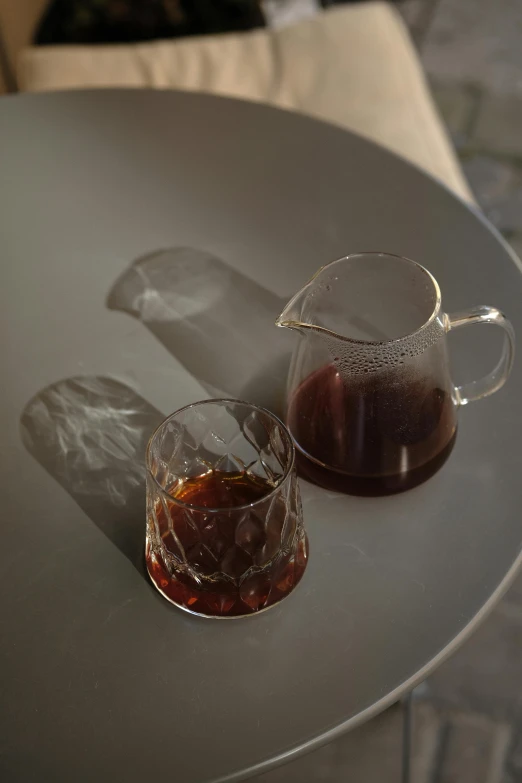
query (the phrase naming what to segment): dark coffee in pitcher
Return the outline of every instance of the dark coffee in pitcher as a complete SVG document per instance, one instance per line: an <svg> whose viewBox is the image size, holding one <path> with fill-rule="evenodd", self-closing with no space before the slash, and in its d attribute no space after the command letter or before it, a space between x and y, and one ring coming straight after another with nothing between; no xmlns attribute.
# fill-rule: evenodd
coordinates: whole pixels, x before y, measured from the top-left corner
<svg viewBox="0 0 522 783"><path fill-rule="evenodd" d="M408 379L393 372L345 377L330 363L307 376L290 397L287 414L288 425L296 445L298 471L302 477L326 488L358 495L376 496L404 491L424 481L435 473L451 453L456 438L456 414L451 392L425 377L415 376Z"/></svg>
<svg viewBox="0 0 522 783"><path fill-rule="evenodd" d="M290 300L276 321L276 325L299 333L290 365L287 390L287 422L297 448L298 467L302 476L329 489L360 495L385 495L409 489L431 477L448 458L455 441L459 408L499 390L511 372L514 353L514 328L496 307L481 306L449 315L442 310L441 290L431 272L413 260L385 252L354 253L323 266ZM474 324L490 323L503 329L504 339L500 361L488 375L459 386L452 383L447 339L449 332Z"/></svg>

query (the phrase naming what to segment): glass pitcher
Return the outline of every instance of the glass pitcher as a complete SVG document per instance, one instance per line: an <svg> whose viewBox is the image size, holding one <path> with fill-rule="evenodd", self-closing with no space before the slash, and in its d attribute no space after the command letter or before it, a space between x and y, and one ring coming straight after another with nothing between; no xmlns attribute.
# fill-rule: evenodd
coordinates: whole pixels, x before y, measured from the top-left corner
<svg viewBox="0 0 522 783"><path fill-rule="evenodd" d="M359 495L381 495L404 491L426 480L440 468L452 451L457 431L458 407L498 391L508 378L514 358L514 331L509 321L494 307L481 306L449 316L441 310L441 292L435 279L424 267L406 258L382 253L359 253L333 262L323 268L290 300L275 325L297 330L301 336L293 355L289 373L286 418L297 449L300 475L326 488ZM484 378L459 387L450 378L446 336L450 330L476 323L492 323L504 329L502 355L496 368Z"/></svg>

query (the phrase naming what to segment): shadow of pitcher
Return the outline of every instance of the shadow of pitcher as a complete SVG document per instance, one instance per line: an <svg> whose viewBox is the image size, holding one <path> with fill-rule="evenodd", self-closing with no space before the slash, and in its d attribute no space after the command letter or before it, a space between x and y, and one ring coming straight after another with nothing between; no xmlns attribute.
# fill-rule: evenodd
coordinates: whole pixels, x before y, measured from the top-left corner
<svg viewBox="0 0 522 783"><path fill-rule="evenodd" d="M283 413L284 398L292 341L276 329L274 324L286 301L210 254L193 248L173 248L157 252L137 260L117 279L107 298L107 308L130 314L146 326L150 331L205 389L209 397L235 397L266 407L279 415Z"/></svg>

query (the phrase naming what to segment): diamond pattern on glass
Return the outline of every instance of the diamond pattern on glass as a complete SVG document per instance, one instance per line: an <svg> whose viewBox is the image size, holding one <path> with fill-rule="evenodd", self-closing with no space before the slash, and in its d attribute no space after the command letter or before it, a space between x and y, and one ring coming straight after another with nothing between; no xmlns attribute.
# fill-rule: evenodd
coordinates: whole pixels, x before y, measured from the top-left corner
<svg viewBox="0 0 522 783"><path fill-rule="evenodd" d="M237 616L259 611L277 602L291 591L303 574L307 560L307 540L304 532L298 485L293 467L293 449L289 434L280 422L268 412L243 403L228 401L209 401L186 408L169 418L151 440L148 455L148 483L147 564L154 583L167 598L190 611L209 616Z"/></svg>

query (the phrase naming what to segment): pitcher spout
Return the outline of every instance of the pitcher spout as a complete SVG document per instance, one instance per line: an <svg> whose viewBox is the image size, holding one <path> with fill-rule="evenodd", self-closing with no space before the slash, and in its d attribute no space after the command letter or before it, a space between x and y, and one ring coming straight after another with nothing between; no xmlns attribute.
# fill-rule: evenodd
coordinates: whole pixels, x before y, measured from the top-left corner
<svg viewBox="0 0 522 783"><path fill-rule="evenodd" d="M306 321L304 310L310 291L310 282L297 293L292 297L276 320L275 325L279 327L292 329L300 331L308 328L312 328L312 323Z"/></svg>

